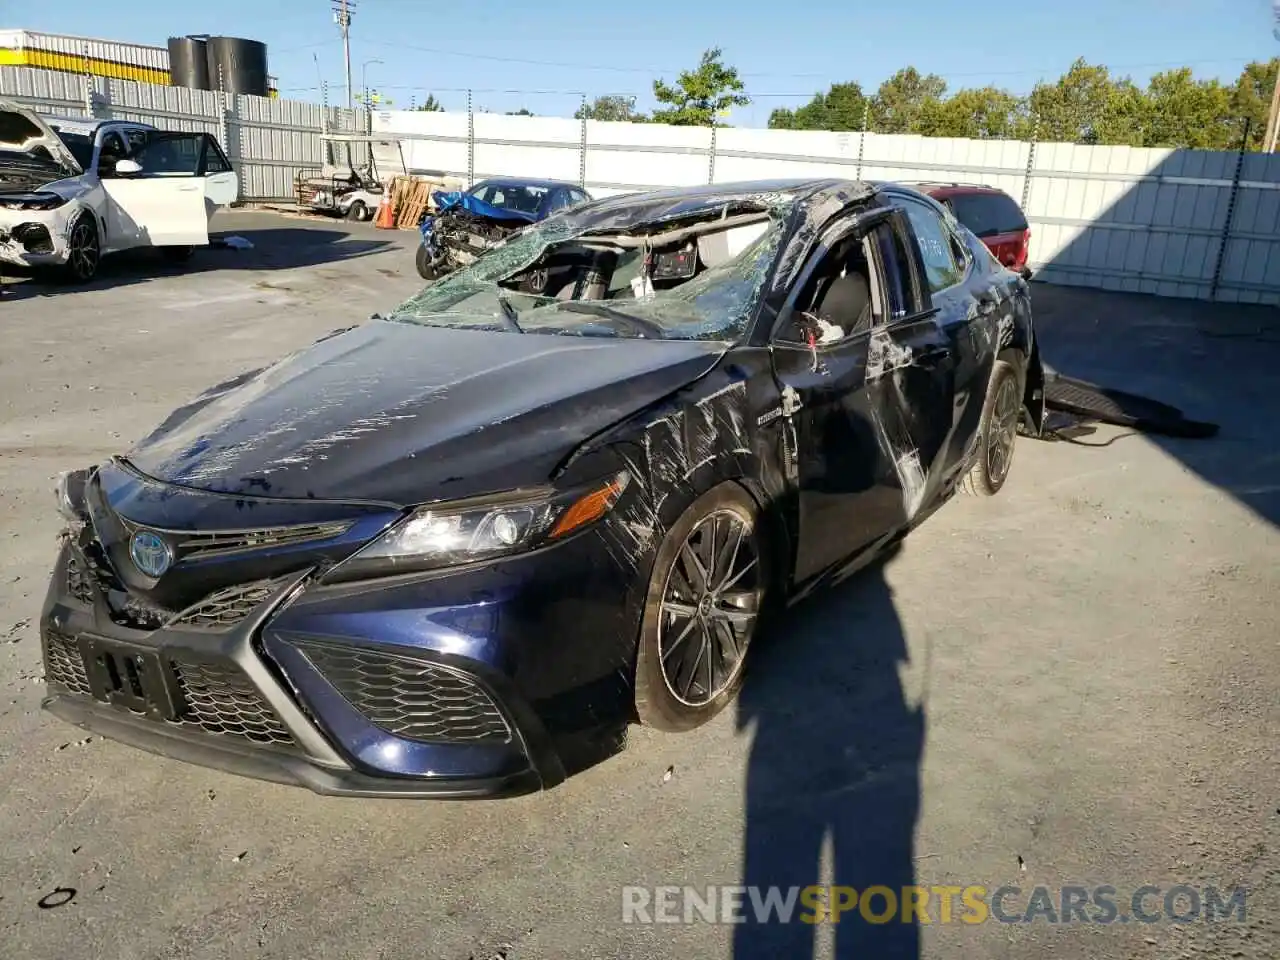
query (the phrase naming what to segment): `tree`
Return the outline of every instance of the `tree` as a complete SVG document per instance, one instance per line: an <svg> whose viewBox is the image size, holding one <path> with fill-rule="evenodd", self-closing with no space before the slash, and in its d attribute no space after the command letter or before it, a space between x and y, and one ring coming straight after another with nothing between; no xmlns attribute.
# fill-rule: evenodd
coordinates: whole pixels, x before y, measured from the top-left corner
<svg viewBox="0 0 1280 960"><path fill-rule="evenodd" d="M523 107L515 111L507 111L505 115L512 116L536 116L526 108Z"/></svg>
<svg viewBox="0 0 1280 960"><path fill-rule="evenodd" d="M434 96L435 95L429 93L425 102L413 109L422 112L443 112L444 108Z"/></svg>
<svg viewBox="0 0 1280 960"><path fill-rule="evenodd" d="M1055 84L1039 83L1028 98L1031 116L1038 125L1038 138L1043 141L1094 144L1119 144L1142 145L1145 141L1148 107L1145 94L1128 79L1113 81L1106 67L1089 65L1082 57Z"/></svg>
<svg viewBox="0 0 1280 960"><path fill-rule="evenodd" d="M1269 110L1277 74L1280 70L1280 58L1274 58L1268 62L1251 62L1245 67L1231 92L1231 113L1235 123L1234 136L1229 148L1238 149L1243 130L1245 120L1250 121L1249 150L1262 150Z"/></svg>
<svg viewBox="0 0 1280 960"><path fill-rule="evenodd" d="M589 104L584 104L574 114L574 119L623 122L643 122L648 118L634 111L634 98L621 96L600 96Z"/></svg>
<svg viewBox="0 0 1280 960"><path fill-rule="evenodd" d="M1144 145L1155 147L1188 147L1194 149L1222 150L1238 144L1238 124L1232 114L1232 89L1224 86L1216 80L1196 81L1189 67L1159 73L1151 78L1146 94L1146 117Z"/></svg>
<svg viewBox="0 0 1280 960"><path fill-rule="evenodd" d="M945 95L947 87L945 80L934 74L922 75L912 66L899 71L882 83L872 100L871 111L872 120L870 129L877 133L901 134L908 133L930 133L921 126L926 114L936 118L937 105Z"/></svg>
<svg viewBox="0 0 1280 960"><path fill-rule="evenodd" d="M653 111L652 118L654 122L685 126L709 126L715 124L720 116L734 106L746 106L751 102L736 69L723 64L720 47L704 51L697 70L680 72L674 86L660 79L653 82L654 97L660 103L668 106Z"/></svg>
<svg viewBox="0 0 1280 960"><path fill-rule="evenodd" d="M832 84L826 94L815 94L811 101L793 111L786 108L775 109L769 117L768 126L773 129L818 130L850 131L863 129L868 102L859 84L855 82Z"/></svg>
<svg viewBox="0 0 1280 960"><path fill-rule="evenodd" d="M978 89L963 89L944 100L927 100L922 106L917 129L912 131L934 136L958 137L978 139L1014 139L1024 125L1024 105L1022 100L1003 90L989 86Z"/></svg>

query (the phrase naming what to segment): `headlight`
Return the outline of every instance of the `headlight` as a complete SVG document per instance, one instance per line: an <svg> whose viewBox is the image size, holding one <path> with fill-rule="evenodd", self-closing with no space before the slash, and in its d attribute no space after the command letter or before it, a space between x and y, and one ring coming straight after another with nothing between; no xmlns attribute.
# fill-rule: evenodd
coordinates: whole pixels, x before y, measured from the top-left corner
<svg viewBox="0 0 1280 960"><path fill-rule="evenodd" d="M624 471L596 484L566 492L541 492L474 501L430 505L417 509L350 558L337 566L325 577L327 583L383 575L443 568L518 553L565 539L605 516L614 507L630 480Z"/></svg>
<svg viewBox="0 0 1280 960"><path fill-rule="evenodd" d="M2 204L9 209L30 210L42 211L55 209L70 201L56 193L41 192L4 197Z"/></svg>
<svg viewBox="0 0 1280 960"><path fill-rule="evenodd" d="M57 508L60 515L66 520L73 523L87 519L84 496L88 470L77 470L61 473L57 479L56 490Z"/></svg>

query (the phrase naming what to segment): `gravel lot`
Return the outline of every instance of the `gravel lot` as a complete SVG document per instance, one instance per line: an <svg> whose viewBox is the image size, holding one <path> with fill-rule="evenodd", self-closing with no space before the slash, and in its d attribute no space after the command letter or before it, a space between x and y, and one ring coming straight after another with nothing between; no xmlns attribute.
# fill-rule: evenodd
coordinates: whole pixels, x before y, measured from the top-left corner
<svg viewBox="0 0 1280 960"><path fill-rule="evenodd" d="M1074 442L1019 443L1011 480L1000 498L948 504L889 562L802 606L760 651L738 709L681 738L635 732L625 753L540 796L481 804L335 800L195 768L86 736L43 713L36 625L58 525L50 489L56 473L121 450L202 388L391 306L417 288L411 234L253 213L220 214L214 229L251 238L254 251L202 250L186 268L145 261L113 264L90 290L59 290L16 281L0 297L0 944L12 958L470 958L850 956L861 932L882 949L855 955L1000 960L1280 956L1280 609L1280 402L1276 395L1280 329L1275 312L1036 286L1035 299L1048 361L1064 372L1144 391L1224 426L1214 441L1162 441L1107 427ZM831 882L843 884L1114 885L1121 901L1142 884L1247 885L1247 919L1215 924L948 924L787 928L778 944L719 925L623 925L622 885ZM68 905L42 910L37 902L59 886L77 891Z"/></svg>

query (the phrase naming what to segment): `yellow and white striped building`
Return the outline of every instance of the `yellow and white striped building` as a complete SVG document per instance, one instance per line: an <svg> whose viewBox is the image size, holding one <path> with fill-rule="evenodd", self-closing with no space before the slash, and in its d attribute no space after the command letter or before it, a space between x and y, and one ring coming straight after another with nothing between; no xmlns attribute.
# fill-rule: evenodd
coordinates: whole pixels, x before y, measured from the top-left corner
<svg viewBox="0 0 1280 960"><path fill-rule="evenodd" d="M91 38L12 29L0 29L0 66L25 66L83 75L87 74L159 85L169 85L170 79L168 47L152 46ZM270 96L277 96L273 88Z"/></svg>

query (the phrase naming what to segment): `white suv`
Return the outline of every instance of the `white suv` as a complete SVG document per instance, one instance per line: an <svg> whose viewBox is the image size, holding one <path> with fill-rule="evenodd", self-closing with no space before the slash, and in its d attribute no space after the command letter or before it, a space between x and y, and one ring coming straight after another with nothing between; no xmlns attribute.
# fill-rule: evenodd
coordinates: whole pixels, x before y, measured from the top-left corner
<svg viewBox="0 0 1280 960"><path fill-rule="evenodd" d="M215 208L233 203L238 198L239 180L216 139L208 134L169 132L138 122L42 116L11 101L0 100L0 260L29 267L58 267L68 279L84 283L95 276L102 255L143 246L159 247L173 259L186 259L195 247L207 245L209 220Z"/></svg>

